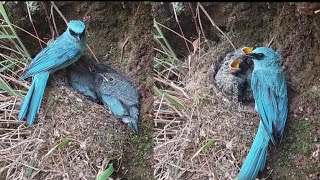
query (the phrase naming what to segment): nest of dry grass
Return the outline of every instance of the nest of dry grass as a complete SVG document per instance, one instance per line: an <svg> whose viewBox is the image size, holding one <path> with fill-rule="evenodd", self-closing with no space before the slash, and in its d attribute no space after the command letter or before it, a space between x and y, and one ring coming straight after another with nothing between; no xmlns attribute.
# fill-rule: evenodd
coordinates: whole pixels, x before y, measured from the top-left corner
<svg viewBox="0 0 320 180"><path fill-rule="evenodd" d="M18 122L16 118L20 108L21 99L13 98L2 98L0 109L1 113L0 130L0 158L1 160L0 179L94 179L101 172L106 169L110 161L117 160L121 161L123 154L126 141L125 128L116 118L109 116L104 107L90 101L86 98L76 92L66 85L60 85L46 88L46 93L36 122L33 127L26 127L23 122Z"/></svg>
<svg viewBox="0 0 320 180"><path fill-rule="evenodd" d="M166 102L160 97L155 97L155 123L156 123L154 156L156 161L155 170L156 179L234 179L250 147L257 128L259 119L253 111L252 105L246 105L240 104L227 97L218 90L212 82L212 77L214 73L214 68L223 58L227 54L226 50L228 46L225 42L212 47L205 53L197 54L192 57L190 61L183 62L183 67L187 67L187 71L181 71L180 77L186 77L182 79L180 83L185 85L181 89L186 93L189 98L181 98L185 107L179 110Z"/></svg>

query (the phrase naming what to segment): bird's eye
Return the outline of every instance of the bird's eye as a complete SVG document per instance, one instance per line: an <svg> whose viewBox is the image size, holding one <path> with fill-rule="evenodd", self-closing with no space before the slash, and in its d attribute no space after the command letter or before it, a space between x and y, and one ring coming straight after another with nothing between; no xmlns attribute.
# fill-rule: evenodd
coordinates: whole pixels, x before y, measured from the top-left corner
<svg viewBox="0 0 320 180"><path fill-rule="evenodd" d="M69 29L70 34L73 36L77 35L76 34L73 30Z"/></svg>
<svg viewBox="0 0 320 180"><path fill-rule="evenodd" d="M96 73L96 69L93 68L91 71L92 73Z"/></svg>
<svg viewBox="0 0 320 180"><path fill-rule="evenodd" d="M114 78L110 77L109 80L111 82L115 81L114 80Z"/></svg>
<svg viewBox="0 0 320 180"><path fill-rule="evenodd" d="M262 59L266 56L262 53L258 53L256 57L258 59Z"/></svg>

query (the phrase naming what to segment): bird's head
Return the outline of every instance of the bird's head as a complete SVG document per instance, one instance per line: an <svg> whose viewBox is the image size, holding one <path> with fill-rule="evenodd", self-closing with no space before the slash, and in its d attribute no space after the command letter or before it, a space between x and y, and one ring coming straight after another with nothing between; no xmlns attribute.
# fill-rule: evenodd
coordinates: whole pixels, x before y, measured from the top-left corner
<svg viewBox="0 0 320 180"><path fill-rule="evenodd" d="M280 55L276 52L271 49L272 48L263 47L259 47L255 49L250 53L246 56L253 60L254 64L257 66L267 66L275 64L276 65L280 63L281 59Z"/></svg>
<svg viewBox="0 0 320 180"><path fill-rule="evenodd" d="M108 73L99 73L97 74L101 77L100 81L102 81L102 82L107 84L112 85L116 83L116 76L115 78L112 74Z"/></svg>
<svg viewBox="0 0 320 180"><path fill-rule="evenodd" d="M69 20L67 31L68 34L77 41L80 41L85 38L85 24L80 20L71 20L70 22Z"/></svg>

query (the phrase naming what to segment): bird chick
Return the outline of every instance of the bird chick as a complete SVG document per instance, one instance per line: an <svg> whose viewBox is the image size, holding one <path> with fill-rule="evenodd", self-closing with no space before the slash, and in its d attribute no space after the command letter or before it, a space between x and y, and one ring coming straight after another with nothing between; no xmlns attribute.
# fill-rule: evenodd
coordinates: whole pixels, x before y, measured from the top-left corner
<svg viewBox="0 0 320 180"><path fill-rule="evenodd" d="M252 51L252 48L247 47L243 47L238 49L233 52L228 53L224 59L223 62L214 79L217 86L224 93L229 96L236 96L237 100L241 102L253 100L253 98L250 86L251 79L251 75L253 68L253 62L250 60L248 60L248 57L244 56Z"/></svg>
<svg viewBox="0 0 320 180"><path fill-rule="evenodd" d="M76 64L70 68L69 83L70 81L71 86L79 92L88 97L93 101L102 102L111 112L114 115L118 118L123 122L129 125L129 126L136 134L138 131L138 127L137 123L138 119L140 106L139 103L139 96L137 90L127 78L119 72L107 65L103 64L97 64L89 63L86 59L82 61L79 61L80 65Z"/></svg>

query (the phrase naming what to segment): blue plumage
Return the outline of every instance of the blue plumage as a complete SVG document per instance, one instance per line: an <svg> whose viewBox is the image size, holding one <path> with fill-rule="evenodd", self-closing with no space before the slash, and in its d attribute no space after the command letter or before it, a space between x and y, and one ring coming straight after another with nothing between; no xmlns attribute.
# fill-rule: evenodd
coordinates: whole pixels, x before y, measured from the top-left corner
<svg viewBox="0 0 320 180"><path fill-rule="evenodd" d="M104 64L96 64L96 65L88 63L86 60L83 60L80 65L80 61L70 67L70 72L69 81L72 87L78 91L91 99L91 100L101 102L110 110L112 114L119 118L125 123L129 125L134 132L138 133L138 128L137 123L139 112L139 99L138 93L135 87L128 81L126 77L110 67ZM94 98L97 96L98 100ZM94 93L95 97L92 96Z"/></svg>
<svg viewBox="0 0 320 180"><path fill-rule="evenodd" d="M58 70L66 67L78 60L78 59L83 53L85 49L85 24L81 21L71 20L68 24L67 30L59 37L40 52L36 56L31 62L28 66L26 72L20 78L21 81L29 77L33 77L32 83L28 92L22 103L18 117L19 120L22 120L27 115L27 125L32 125L35 117L40 107L46 84L50 74Z"/></svg>
<svg viewBox="0 0 320 180"><path fill-rule="evenodd" d="M287 102L288 104L286 82L280 64L281 59L280 55L273 51L272 49L264 47L258 47L248 55L254 60L254 69L252 73L251 86L255 102L255 108L258 112L261 120L259 126L258 131L252 145L248 155L245 160L240 170L238 177L239 180L253 180L257 176L258 172L263 170L265 166L268 144L270 140L275 145L280 145L287 117Z"/></svg>
<svg viewBox="0 0 320 180"><path fill-rule="evenodd" d="M95 88L94 79L94 72L89 71L95 67L93 65L86 61L81 57L79 61L75 63L68 68L69 72L69 76L68 80L70 85L79 92L88 97L91 101L95 102L99 102L100 101L98 96L94 88Z"/></svg>

